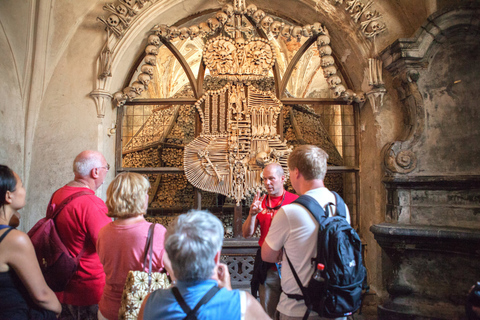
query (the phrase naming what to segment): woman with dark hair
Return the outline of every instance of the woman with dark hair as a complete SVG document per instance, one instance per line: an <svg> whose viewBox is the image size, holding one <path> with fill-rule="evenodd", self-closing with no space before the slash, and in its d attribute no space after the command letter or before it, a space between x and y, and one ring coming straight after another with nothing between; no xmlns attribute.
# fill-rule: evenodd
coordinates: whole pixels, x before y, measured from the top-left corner
<svg viewBox="0 0 480 320"><path fill-rule="evenodd" d="M25 204L26 192L21 180L18 175L6 166L0 164L0 320L13 319L20 320L27 319L55 319L61 313L61 306L53 291L47 285L42 274L36 258L33 246L28 235L9 226L11 219Z"/></svg>

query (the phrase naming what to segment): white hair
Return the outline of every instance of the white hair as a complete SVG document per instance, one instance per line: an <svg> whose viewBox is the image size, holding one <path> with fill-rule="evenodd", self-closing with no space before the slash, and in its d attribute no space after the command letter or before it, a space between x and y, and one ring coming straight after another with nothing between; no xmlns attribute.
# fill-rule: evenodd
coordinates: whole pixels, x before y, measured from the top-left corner
<svg viewBox="0 0 480 320"><path fill-rule="evenodd" d="M222 249L224 233L224 229L220 220L208 211L192 210L185 214L183 214L178 217L173 226L168 232L166 237L165 248L171 261L175 277L183 281L193 281L211 279L215 266L215 254Z"/></svg>
<svg viewBox="0 0 480 320"><path fill-rule="evenodd" d="M83 177L89 175L92 169L102 166L102 162L100 158L97 153L91 153L87 155L89 156L83 157L78 157L74 160L73 167L73 172Z"/></svg>

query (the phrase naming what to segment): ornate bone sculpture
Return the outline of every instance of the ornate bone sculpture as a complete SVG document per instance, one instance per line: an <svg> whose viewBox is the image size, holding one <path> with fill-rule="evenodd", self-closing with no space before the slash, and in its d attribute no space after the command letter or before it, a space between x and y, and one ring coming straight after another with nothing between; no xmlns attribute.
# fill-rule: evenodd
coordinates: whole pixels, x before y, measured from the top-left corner
<svg viewBox="0 0 480 320"><path fill-rule="evenodd" d="M277 162L287 170L287 158L291 150L280 137L277 131L277 121L283 105L272 92L256 89L249 81L266 77L275 62L275 54L268 40L250 36L254 33L240 22L246 10L242 1L235 1L234 14L227 10L223 24L231 23L225 28L234 39L224 36L219 36L209 40L205 45L203 57L211 76L229 80L227 84L220 90L207 91L195 104L202 122L202 133L184 148L184 166L186 177L192 185L203 190L222 194L235 199L237 205L249 194L261 187L261 173L265 165L272 162Z"/></svg>
<svg viewBox="0 0 480 320"><path fill-rule="evenodd" d="M277 120L283 104L270 92L261 91L250 85L232 81L220 90L207 91L202 98L197 101L196 106L202 121L202 134L185 147L184 158L184 166L187 179L196 187L206 191L220 193L235 199L238 204L247 194L252 193L261 186L261 173L265 165L272 162L277 162L287 169L287 157L291 150L287 147L286 142L280 141L280 137L277 133Z"/></svg>

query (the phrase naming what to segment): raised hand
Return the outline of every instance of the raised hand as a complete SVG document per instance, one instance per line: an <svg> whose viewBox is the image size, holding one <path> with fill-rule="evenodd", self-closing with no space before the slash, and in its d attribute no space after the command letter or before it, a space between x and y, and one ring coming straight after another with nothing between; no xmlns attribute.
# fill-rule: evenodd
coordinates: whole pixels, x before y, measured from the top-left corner
<svg viewBox="0 0 480 320"><path fill-rule="evenodd" d="M250 208L250 215L254 216L261 212L262 208L262 203L266 196L267 195L262 195L264 196L260 197L260 191L257 191L256 195L254 197L252 204Z"/></svg>

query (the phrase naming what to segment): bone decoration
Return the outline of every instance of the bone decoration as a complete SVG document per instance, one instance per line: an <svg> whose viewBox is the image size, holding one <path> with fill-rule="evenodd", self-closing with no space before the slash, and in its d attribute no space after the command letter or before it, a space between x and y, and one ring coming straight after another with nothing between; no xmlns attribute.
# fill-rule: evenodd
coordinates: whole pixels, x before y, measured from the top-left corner
<svg viewBox="0 0 480 320"><path fill-rule="evenodd" d="M202 124L202 134L185 147L184 160L184 168L187 179L193 186L206 191L223 194L234 199L237 204L262 186L260 175L265 165L274 162L281 164L287 172L287 158L291 150L287 146L285 141L280 141L280 137L277 132L277 122L282 106L281 102L269 91L261 91L252 86L239 83L229 83L221 89L208 91L199 99L195 105L199 113Z"/></svg>
<svg viewBox="0 0 480 320"><path fill-rule="evenodd" d="M330 45L330 38L328 29L321 22L316 22L302 26L289 25L274 19L253 4L246 6L244 1L235 0L233 5L226 3L215 16L197 26L183 27L169 26L165 24L155 25L150 32L145 50L144 64L139 69L143 72L138 76L136 85L125 88L113 95L113 102L117 108L140 95L141 89L138 83L143 84L145 91L153 77L153 67L157 62L158 49L162 42L181 41L192 40L197 37L206 38L203 54L205 64L212 76L233 81L245 81L265 78L272 69L276 60L274 48L269 40L254 35L261 29L269 37L277 38L282 37L288 41L293 40L301 42L304 37L317 37L316 46L322 61L321 65L326 79L337 73ZM350 97L345 92L345 86L341 84L340 78L333 78L329 83L334 96L349 101ZM358 5L347 8L356 12ZM367 10L359 16L367 15Z"/></svg>

